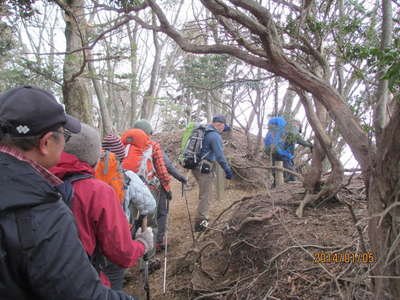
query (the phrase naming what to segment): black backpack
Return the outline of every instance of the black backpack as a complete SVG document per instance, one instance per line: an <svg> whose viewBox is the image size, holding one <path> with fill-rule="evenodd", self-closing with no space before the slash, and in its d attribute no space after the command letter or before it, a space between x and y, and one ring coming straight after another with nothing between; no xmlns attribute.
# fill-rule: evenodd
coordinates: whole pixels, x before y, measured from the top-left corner
<svg viewBox="0 0 400 300"><path fill-rule="evenodd" d="M203 141L206 134L206 129L204 125L199 125L194 127L191 132L183 149L180 162L183 167L187 169L194 169L198 166L200 162L207 154L200 158L200 153L203 145Z"/></svg>
<svg viewBox="0 0 400 300"><path fill-rule="evenodd" d="M71 210L72 205L72 201L74 192L73 186L72 184L77 181L90 178L93 178L93 176L89 174L83 174L78 173L74 174L69 174L67 177L63 178L63 183L57 187L58 192L59 191L62 196L63 200ZM101 252L99 245L96 241L96 246L92 256L88 255L90 260L92 264L98 272L102 271L107 265L107 261L105 257Z"/></svg>

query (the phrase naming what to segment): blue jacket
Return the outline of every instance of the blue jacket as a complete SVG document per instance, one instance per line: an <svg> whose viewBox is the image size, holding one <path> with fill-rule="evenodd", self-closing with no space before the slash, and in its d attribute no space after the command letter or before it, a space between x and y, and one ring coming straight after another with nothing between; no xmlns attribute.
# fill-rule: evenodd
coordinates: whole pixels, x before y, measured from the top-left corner
<svg viewBox="0 0 400 300"><path fill-rule="evenodd" d="M211 162L217 161L224 170L226 174L231 174L232 170L226 160L223 151L223 145L221 136L217 129L211 125L207 125L205 132L205 136L203 142L202 149L200 153L200 157L205 159Z"/></svg>
<svg viewBox="0 0 400 300"><path fill-rule="evenodd" d="M268 123L268 132L264 139L264 143L265 149L269 149L272 145L275 153L283 159L281 160L289 161L293 159L293 154L285 149L286 131L286 121L281 117L273 117Z"/></svg>

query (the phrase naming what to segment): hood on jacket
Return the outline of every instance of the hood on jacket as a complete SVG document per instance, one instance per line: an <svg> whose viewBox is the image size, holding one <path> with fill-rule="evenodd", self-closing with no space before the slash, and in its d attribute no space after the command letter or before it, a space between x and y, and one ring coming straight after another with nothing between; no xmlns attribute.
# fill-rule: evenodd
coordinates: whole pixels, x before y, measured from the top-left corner
<svg viewBox="0 0 400 300"><path fill-rule="evenodd" d="M26 162L21 161L5 153L0 153L0 189L1 193L0 200L0 211L11 209L34 206L48 202L53 202L58 201L60 197L58 192L54 187L50 185L48 181L34 170L35 169Z"/></svg>
<svg viewBox="0 0 400 300"><path fill-rule="evenodd" d="M271 127L276 127L280 129L284 129L287 123L284 118L280 117L274 117L269 120L268 125L269 129Z"/></svg>
<svg viewBox="0 0 400 300"><path fill-rule="evenodd" d="M214 131L218 133L220 133L215 127L210 124L206 126L205 131L208 132Z"/></svg>
<svg viewBox="0 0 400 300"><path fill-rule="evenodd" d="M130 129L124 132L121 138L121 140L124 145L128 145L130 144L138 148L143 149L147 149L150 144L150 139L149 137L143 130L135 128L136 129Z"/></svg>
<svg viewBox="0 0 400 300"><path fill-rule="evenodd" d="M90 174L94 175L94 168L90 167L88 163L80 161L75 155L64 152L61 155L59 163L55 166L50 169L51 172L61 179L63 179L68 174L77 173Z"/></svg>

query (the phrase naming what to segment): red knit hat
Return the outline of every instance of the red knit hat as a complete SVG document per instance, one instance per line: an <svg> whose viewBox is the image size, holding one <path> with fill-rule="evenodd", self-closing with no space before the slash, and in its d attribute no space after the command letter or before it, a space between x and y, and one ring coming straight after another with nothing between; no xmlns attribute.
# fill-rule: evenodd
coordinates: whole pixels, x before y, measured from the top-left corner
<svg viewBox="0 0 400 300"><path fill-rule="evenodd" d="M105 150L111 151L111 152L115 153L119 160L122 161L122 160L125 156L125 148L120 139L112 134L107 134L103 139L102 144L102 148Z"/></svg>

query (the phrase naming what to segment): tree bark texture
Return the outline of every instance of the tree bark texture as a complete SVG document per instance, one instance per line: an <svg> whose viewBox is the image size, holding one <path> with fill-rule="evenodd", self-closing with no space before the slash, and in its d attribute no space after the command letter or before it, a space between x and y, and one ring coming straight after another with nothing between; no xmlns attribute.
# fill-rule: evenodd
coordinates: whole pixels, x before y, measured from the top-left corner
<svg viewBox="0 0 400 300"><path fill-rule="evenodd" d="M67 112L78 118L83 122L93 126L93 116L91 99L89 93L86 79L80 76L84 72L86 63L85 54L84 50L78 50L83 48L85 44L86 21L84 15L84 0L69 0L65 2L65 19L66 25L65 29L66 45L66 53L64 63L63 77L64 81L62 91L63 89L63 97Z"/></svg>

